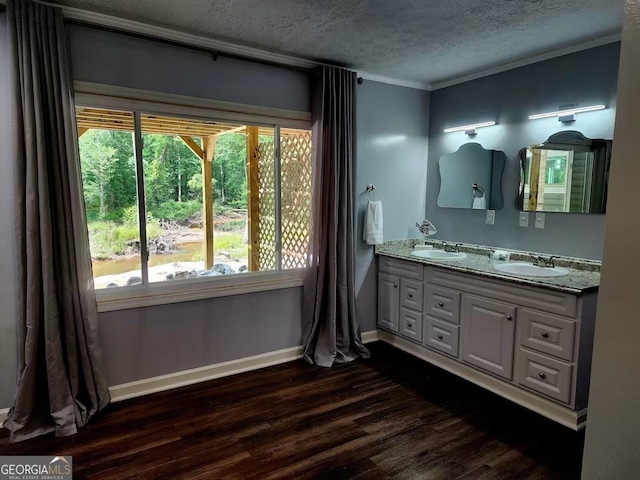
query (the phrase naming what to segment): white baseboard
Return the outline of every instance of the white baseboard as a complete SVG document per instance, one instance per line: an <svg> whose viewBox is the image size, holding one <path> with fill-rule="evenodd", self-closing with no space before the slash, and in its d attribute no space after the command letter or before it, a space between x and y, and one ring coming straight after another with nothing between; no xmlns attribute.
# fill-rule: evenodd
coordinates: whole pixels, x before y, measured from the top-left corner
<svg viewBox="0 0 640 480"><path fill-rule="evenodd" d="M362 332L361 334L362 342L365 344L374 342L379 340L378 335L378 331L376 330L371 330L373 331Z"/></svg>
<svg viewBox="0 0 640 480"><path fill-rule="evenodd" d="M285 349L197 368L149 378L113 386L109 388L113 402L115 402L190 385L197 383L259 369L292 361L302 358L302 345ZM362 339L364 343L370 343L378 340L378 332L375 330L362 333Z"/></svg>
<svg viewBox="0 0 640 480"><path fill-rule="evenodd" d="M0 428L2 424L6 419L10 409L8 408L4 408L6 409L0 409Z"/></svg>

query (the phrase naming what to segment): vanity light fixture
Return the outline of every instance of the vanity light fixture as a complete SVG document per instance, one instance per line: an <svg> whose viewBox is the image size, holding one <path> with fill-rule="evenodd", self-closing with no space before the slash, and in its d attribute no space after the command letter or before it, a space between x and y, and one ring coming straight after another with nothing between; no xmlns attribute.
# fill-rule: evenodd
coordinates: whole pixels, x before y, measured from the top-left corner
<svg viewBox="0 0 640 480"><path fill-rule="evenodd" d="M489 122L485 122L474 124L444 129L444 133L450 133L460 131L464 131L468 135L473 135L477 134L476 129L480 128L494 126L497 122L491 121Z"/></svg>
<svg viewBox="0 0 640 480"><path fill-rule="evenodd" d="M595 105L577 108L575 104L571 105L561 106L559 111L537 114L528 116L530 120L542 119L547 118L558 117L559 122L568 122L575 121L575 114L606 109L606 105ZM575 107L573 108L562 108L564 107Z"/></svg>

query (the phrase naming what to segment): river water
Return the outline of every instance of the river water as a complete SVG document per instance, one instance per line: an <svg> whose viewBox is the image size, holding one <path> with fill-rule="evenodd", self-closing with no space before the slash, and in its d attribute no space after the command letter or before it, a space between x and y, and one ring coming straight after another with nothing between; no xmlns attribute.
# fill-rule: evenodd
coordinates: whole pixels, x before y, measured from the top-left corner
<svg viewBox="0 0 640 480"><path fill-rule="evenodd" d="M163 264L167 264L177 262L186 262L205 261L203 242L191 242L179 244L179 250L173 254L163 255L150 255L149 262L150 267ZM123 273L140 269L140 256L128 256L120 259L98 260L93 260L92 263L94 277L98 277Z"/></svg>

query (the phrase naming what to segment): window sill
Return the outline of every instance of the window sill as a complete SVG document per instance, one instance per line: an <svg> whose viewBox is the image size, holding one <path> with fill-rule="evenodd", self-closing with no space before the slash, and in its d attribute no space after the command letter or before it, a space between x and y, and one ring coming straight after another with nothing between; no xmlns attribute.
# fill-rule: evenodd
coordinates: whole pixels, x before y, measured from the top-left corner
<svg viewBox="0 0 640 480"><path fill-rule="evenodd" d="M303 286L304 270L292 270L281 272L263 272L243 274L238 274L222 278L209 278L155 283L150 285L96 290L96 296L99 313L113 311L194 301L222 297L299 287Z"/></svg>

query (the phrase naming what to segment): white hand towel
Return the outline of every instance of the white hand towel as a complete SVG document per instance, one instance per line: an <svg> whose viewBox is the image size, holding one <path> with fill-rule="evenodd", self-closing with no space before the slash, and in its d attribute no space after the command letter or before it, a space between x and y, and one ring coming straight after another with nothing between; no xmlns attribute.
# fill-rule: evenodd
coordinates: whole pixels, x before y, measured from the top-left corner
<svg viewBox="0 0 640 480"><path fill-rule="evenodd" d="M477 209L486 210L486 200L484 196L484 195L481 197L476 197L474 198L472 207L473 209Z"/></svg>
<svg viewBox="0 0 640 480"><path fill-rule="evenodd" d="M363 240L369 245L383 244L383 212L382 201L369 201L365 213L365 217L363 233Z"/></svg>

